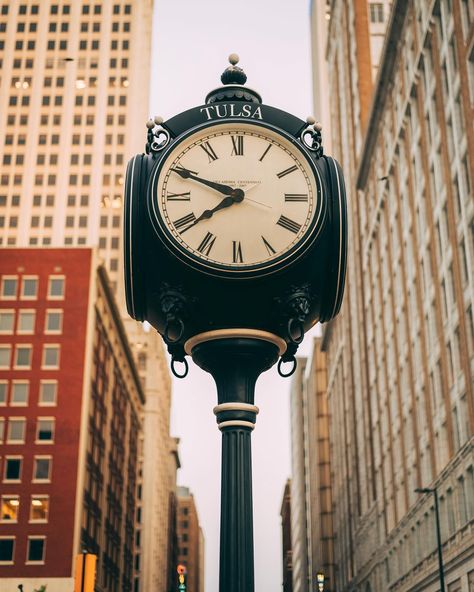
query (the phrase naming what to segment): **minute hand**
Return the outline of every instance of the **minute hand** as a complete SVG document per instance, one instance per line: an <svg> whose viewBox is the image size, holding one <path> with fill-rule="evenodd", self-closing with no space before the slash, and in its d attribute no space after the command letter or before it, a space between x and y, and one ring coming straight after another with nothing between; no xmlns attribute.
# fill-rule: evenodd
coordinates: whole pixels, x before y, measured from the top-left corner
<svg viewBox="0 0 474 592"><path fill-rule="evenodd" d="M184 179L191 179L210 187L225 195L229 195L233 193L235 189L229 186L213 182L209 180L204 179L192 174L189 170L185 169L180 169L172 168L172 170L182 177Z"/></svg>

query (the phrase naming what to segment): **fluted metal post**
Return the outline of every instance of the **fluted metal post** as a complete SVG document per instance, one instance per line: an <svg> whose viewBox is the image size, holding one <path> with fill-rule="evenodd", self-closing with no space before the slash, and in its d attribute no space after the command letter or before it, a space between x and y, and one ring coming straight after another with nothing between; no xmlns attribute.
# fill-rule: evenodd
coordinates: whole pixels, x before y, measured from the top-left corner
<svg viewBox="0 0 474 592"><path fill-rule="evenodd" d="M244 338L228 338L201 343L192 350L193 360L202 368L210 373L216 382L218 394L218 404L214 409L219 429L222 433L220 562L219 592L254 592L253 516L252 497L251 433L255 425L258 409L254 404L254 393L256 380L261 373L271 367L278 358L278 348L275 344L258 339Z"/></svg>

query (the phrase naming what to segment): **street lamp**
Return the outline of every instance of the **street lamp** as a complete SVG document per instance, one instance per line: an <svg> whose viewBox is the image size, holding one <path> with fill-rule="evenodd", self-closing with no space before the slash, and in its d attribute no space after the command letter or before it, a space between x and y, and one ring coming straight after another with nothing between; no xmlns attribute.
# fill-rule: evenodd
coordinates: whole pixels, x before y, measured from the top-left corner
<svg viewBox="0 0 474 592"><path fill-rule="evenodd" d="M318 592L323 592L324 588L324 585L325 577L323 573L317 573L316 577L318 586Z"/></svg>
<svg viewBox="0 0 474 592"><path fill-rule="evenodd" d="M438 554L439 570L440 592L446 592L445 586L443 561L440 523L439 508L437 488L435 487L433 488L416 488L414 491L418 493L423 493L428 494L432 493L434 495L435 507L436 530L437 536L437 546Z"/></svg>

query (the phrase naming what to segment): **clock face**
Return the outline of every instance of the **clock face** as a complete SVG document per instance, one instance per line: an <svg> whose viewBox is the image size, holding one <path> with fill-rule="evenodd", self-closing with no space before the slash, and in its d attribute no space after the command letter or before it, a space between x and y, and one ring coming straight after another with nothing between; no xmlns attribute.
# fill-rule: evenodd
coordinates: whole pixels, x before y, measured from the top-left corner
<svg viewBox="0 0 474 592"><path fill-rule="evenodd" d="M196 262L208 270L240 275L244 272L266 272L270 269L283 266L296 252L302 252L304 245L318 233L323 212L320 179L316 168L312 166L302 150L283 134L261 125L229 122L206 127L190 135L171 150L152 177L151 209L167 239L190 261Z"/></svg>

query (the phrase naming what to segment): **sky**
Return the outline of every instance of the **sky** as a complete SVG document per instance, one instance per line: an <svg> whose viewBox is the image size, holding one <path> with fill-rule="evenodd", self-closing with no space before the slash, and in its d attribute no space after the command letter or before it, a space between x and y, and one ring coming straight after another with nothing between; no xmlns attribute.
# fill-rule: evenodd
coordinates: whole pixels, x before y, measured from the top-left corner
<svg viewBox="0 0 474 592"><path fill-rule="evenodd" d="M237 53L248 78L246 85L260 92L264 103L290 112L303 119L312 114L309 20L309 0L155 0L153 31L150 116L159 115L166 119L189 108L203 104L207 92L221 85L220 75L228 65L228 54ZM291 472L289 420L289 394L291 379L280 378L275 367L261 376L257 384L255 401L260 410L252 437L255 570L255 591L260 592L275 592L281 589L282 577L281 521L280 510L285 483ZM173 381L172 435L180 438L180 458L182 467L178 473L178 483L189 487L194 496L205 538L206 574L205 592L218 592L221 438L212 409L218 403L213 379L190 361L190 372L186 379ZM312 337L308 334L298 352L306 356L310 353Z"/></svg>

